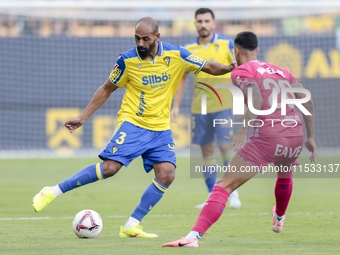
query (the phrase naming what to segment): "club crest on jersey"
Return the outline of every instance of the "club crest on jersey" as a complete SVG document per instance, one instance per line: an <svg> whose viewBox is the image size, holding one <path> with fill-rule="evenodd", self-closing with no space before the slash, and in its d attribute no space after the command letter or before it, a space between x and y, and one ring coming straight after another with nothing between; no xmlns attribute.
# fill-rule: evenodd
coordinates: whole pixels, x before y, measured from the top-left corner
<svg viewBox="0 0 340 255"><path fill-rule="evenodd" d="M120 149L116 146L114 146L113 149L113 154L119 150Z"/></svg>
<svg viewBox="0 0 340 255"><path fill-rule="evenodd" d="M137 64L137 66L140 70L142 65L142 64Z"/></svg>
<svg viewBox="0 0 340 255"><path fill-rule="evenodd" d="M218 52L219 46L220 45L215 45L216 52L217 50Z"/></svg>
<svg viewBox="0 0 340 255"><path fill-rule="evenodd" d="M163 58L164 61L167 65L169 68L170 62L170 58L171 57L167 56Z"/></svg>

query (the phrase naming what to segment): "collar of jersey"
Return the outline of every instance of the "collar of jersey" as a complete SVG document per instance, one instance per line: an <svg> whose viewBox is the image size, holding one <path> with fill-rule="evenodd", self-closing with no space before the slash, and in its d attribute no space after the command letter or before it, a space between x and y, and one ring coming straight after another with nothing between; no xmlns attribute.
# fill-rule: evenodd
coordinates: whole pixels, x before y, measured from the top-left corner
<svg viewBox="0 0 340 255"><path fill-rule="evenodd" d="M161 41L159 39L158 43L159 47L158 51L156 55L163 56L163 45ZM141 61L144 59L146 58L141 58L139 55L137 48L136 46L136 52L139 59Z"/></svg>
<svg viewBox="0 0 340 255"><path fill-rule="evenodd" d="M213 36L209 43L216 43L217 41L218 35L214 32L213 31ZM200 45L199 38L198 36L196 40L196 41L198 45Z"/></svg>

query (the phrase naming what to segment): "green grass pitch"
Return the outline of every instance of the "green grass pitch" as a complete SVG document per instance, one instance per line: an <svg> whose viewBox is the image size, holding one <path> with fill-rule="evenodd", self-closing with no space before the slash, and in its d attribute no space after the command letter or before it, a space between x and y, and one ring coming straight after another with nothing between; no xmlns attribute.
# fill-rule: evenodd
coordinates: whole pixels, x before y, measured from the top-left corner
<svg viewBox="0 0 340 255"><path fill-rule="evenodd" d="M32 197L44 186L53 185L62 181L89 164L98 163L98 159L42 159L0 160L1 171L0 186L0 254L164 254L317 254L340 254L340 187L338 178L318 179L295 179L293 193L287 213L283 233L277 234L272 232L270 211L275 202L274 195L275 179L254 178L239 189L242 206L241 210L232 210L227 207L218 222L210 228L199 243L200 248L161 248L162 243L175 240L187 234L197 219L199 212L194 206L205 201L207 194L203 179L190 179L189 158L179 158L175 181L162 199L142 221L145 231L158 234L159 238L151 239L127 238L119 239L118 230L137 205L144 190L151 182L154 177L153 172L146 174L143 169L141 160L137 159L127 168L123 167L115 177L76 189L60 197L39 213L35 213L31 206ZM85 240L76 237L72 229L72 218L79 210L92 209L100 213L104 223L103 231L98 238ZM340 163L338 158L318 158L318 162L329 163ZM307 158L301 158L300 163L308 163Z"/></svg>

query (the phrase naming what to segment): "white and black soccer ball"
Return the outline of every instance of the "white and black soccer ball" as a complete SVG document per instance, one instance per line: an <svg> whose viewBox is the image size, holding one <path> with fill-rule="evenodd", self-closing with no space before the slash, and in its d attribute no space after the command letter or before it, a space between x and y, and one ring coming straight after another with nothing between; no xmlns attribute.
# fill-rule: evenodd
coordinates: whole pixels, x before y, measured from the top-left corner
<svg viewBox="0 0 340 255"><path fill-rule="evenodd" d="M73 230L78 237L87 239L88 238L94 238L98 237L101 232L103 228L103 222L101 217L96 211L90 210L82 210L74 217L72 225L73 225Z"/></svg>

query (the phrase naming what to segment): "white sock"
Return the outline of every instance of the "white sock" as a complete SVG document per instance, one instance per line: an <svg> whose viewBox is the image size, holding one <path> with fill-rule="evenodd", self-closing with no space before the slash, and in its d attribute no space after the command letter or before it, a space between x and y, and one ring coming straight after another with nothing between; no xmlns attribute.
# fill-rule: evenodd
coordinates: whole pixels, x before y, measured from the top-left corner
<svg viewBox="0 0 340 255"><path fill-rule="evenodd" d="M237 189L235 189L230 195L230 196L234 196L238 198L239 196Z"/></svg>
<svg viewBox="0 0 340 255"><path fill-rule="evenodd" d="M190 240L195 239L193 238L197 238L199 240L202 236L199 232L195 231L190 231L190 232L185 238L185 239Z"/></svg>
<svg viewBox="0 0 340 255"><path fill-rule="evenodd" d="M137 220L138 219L133 218L130 216L124 225L123 228L128 229L132 227L136 226L141 222Z"/></svg>
<svg viewBox="0 0 340 255"><path fill-rule="evenodd" d="M58 185L57 185L50 187L51 194L52 193L54 194L56 198L63 194L63 193L60 189Z"/></svg>
<svg viewBox="0 0 340 255"><path fill-rule="evenodd" d="M274 214L274 218L276 222L280 223L284 222L285 218L285 215L281 216L278 216L275 212Z"/></svg>

